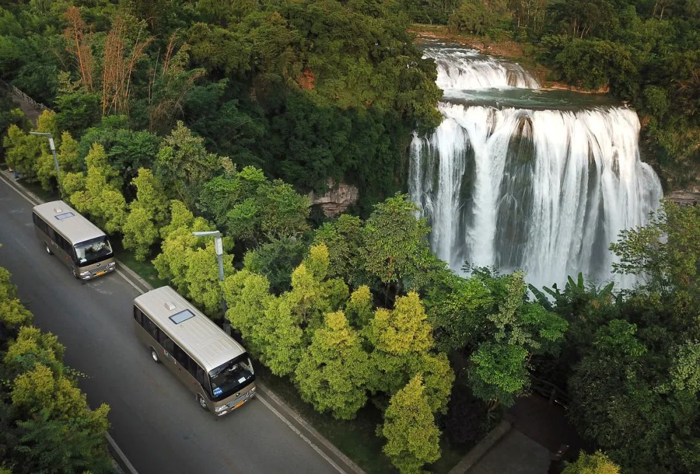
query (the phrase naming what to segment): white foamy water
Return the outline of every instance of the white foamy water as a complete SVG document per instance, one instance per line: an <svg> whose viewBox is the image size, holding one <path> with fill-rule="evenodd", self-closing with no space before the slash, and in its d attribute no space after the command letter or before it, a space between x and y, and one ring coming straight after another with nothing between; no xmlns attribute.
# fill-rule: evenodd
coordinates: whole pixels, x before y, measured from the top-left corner
<svg viewBox="0 0 700 474"><path fill-rule="evenodd" d="M539 88L538 82L518 64L503 62L491 57L480 55L477 51L452 48L426 48L423 57L432 59L436 61L438 77L436 83L448 96L451 90L476 90L497 88L501 89L508 88L525 88L534 89Z"/></svg>
<svg viewBox="0 0 700 474"><path fill-rule="evenodd" d="M577 110L537 110L475 106L445 102L438 105L444 121L430 137L413 137L409 178L410 195L432 225L431 244L437 255L458 271L465 262L478 266L494 266L502 271L525 270L529 282L539 286L565 282L567 276L583 272L589 280L601 282L611 279L613 256L608 249L621 230L646 223L649 212L657 207L662 195L660 182L651 167L640 160L638 144L640 125L636 112L624 106ZM626 286L633 282L617 280Z"/></svg>

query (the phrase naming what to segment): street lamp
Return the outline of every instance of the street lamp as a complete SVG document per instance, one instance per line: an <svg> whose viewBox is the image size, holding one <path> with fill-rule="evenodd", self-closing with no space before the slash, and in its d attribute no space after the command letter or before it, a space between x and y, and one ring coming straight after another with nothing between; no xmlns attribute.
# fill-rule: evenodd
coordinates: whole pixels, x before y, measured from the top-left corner
<svg viewBox="0 0 700 474"><path fill-rule="evenodd" d="M62 198L62 188L60 178L60 171L59 164L57 158L56 150L54 141L52 133L36 132L28 132L32 135L43 136L48 137L50 149L51 149L56 170L56 176L58 187L59 194Z"/></svg>
<svg viewBox="0 0 700 474"><path fill-rule="evenodd" d="M215 252L217 257L219 277L220 282L224 282L223 255L223 243L220 231L217 230L213 231L192 232L193 235L197 237L202 237L213 236L215 240ZM222 306L224 313L224 321L223 325L225 332L229 335L231 335L230 323L225 316L227 309L226 301L222 293Z"/></svg>

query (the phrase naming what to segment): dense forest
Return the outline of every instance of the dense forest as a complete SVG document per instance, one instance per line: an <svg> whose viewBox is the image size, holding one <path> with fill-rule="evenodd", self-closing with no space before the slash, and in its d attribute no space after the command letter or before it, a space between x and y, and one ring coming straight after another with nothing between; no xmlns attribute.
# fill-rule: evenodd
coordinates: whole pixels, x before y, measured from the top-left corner
<svg viewBox="0 0 700 474"><path fill-rule="evenodd" d="M593 465L630 472L688 473L700 471L700 295L697 279L700 268L700 207L682 208L668 202L647 227L627 230L611 248L620 260L615 272L638 276L640 284L632 290L593 286L573 274L565 288L528 288L524 273L502 274L488 268L472 268L468 278L455 274L429 250L427 221L416 218L417 209L402 193L405 153L413 132L428 131L440 121L434 63L423 60L408 31L412 21L449 23L455 29L478 34L508 34L533 45L559 77L593 88L608 82L614 94L629 100L649 117L645 132L664 151L669 170L689 170L696 156L697 109L697 35L690 3L660 3L639 9L616 3L592 20L590 8L563 8L551 3L389 2L366 0L229 1L56 1L6 2L0 13L0 77L52 108L30 124L2 89L0 110L5 159L25 184L58 194L100 226L138 260L152 264L157 274L216 320L229 319L253 355L275 375L286 378L313 409L338 419L353 419L370 405L384 417L376 433L385 441L384 452L401 472L415 473L439 459L442 445L468 446L479 440L520 397L530 393L533 374L569 390L571 421L597 452L568 466L566 472L584 472ZM317 214L305 192L326 190L329 179L358 185L362 198L356 211L331 220ZM190 233L217 228L225 234L225 282L219 286L213 244ZM45 138L28 135L30 129L54 134L61 172L57 176ZM651 44L643 22L663 31ZM2 348L8 370L13 345ZM2 376L11 382L23 376L13 372ZM618 64L620 47L630 61ZM36 337L21 329L13 337ZM100 468L76 462L78 470Z"/></svg>
<svg viewBox="0 0 700 474"><path fill-rule="evenodd" d="M560 81L589 90L609 89L614 96L631 104L640 114L647 148L644 159L656 164L661 178L671 190L698 183L700 177L700 4L693 0L576 0L572 1L552 0L402 0L406 10L415 22L445 24L454 32L478 36L491 41L514 40L524 44L530 60L547 66L550 80Z"/></svg>
<svg viewBox="0 0 700 474"><path fill-rule="evenodd" d="M101 127L101 116L122 115L126 120L112 128L167 133L179 119L205 140L209 150L228 156L239 165L255 165L305 191L326 189L329 179L357 184L367 205L400 190L405 165L402 161L413 129L434 126L440 118L433 107L440 94L431 62L423 60L407 31L408 19L393 2L357 1L289 2L281 1L154 1L7 2L0 21L0 76L40 102L57 109L59 127L77 136L90 127ZM123 163L136 170L141 163Z"/></svg>

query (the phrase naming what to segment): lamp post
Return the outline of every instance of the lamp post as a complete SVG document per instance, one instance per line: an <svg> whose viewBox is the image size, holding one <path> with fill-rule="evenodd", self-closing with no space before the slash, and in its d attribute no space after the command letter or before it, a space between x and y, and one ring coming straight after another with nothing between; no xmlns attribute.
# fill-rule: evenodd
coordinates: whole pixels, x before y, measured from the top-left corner
<svg viewBox="0 0 700 474"><path fill-rule="evenodd" d="M50 149L52 151L53 157L54 162L56 170L56 178L58 186L59 196L63 196L61 183L60 178L60 171L59 164L57 158L56 150L54 140L51 132L46 133L42 132L28 132L32 135L43 136L48 137Z"/></svg>
<svg viewBox="0 0 700 474"><path fill-rule="evenodd" d="M213 236L215 240L215 252L217 257L219 277L220 282L224 282L223 255L223 243L220 231L216 230L212 231L192 232L193 235L199 237ZM227 305L222 293L222 306L224 313L224 317L223 328L228 335L231 335L230 323L225 316L227 309Z"/></svg>

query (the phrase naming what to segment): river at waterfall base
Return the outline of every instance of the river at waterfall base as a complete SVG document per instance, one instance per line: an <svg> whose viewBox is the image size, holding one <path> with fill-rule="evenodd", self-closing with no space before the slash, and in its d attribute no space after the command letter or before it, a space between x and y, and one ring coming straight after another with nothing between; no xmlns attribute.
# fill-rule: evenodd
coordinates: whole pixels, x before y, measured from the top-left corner
<svg viewBox="0 0 700 474"><path fill-rule="evenodd" d="M609 98L558 91L554 94L539 90L538 82L519 66L483 56L469 50L439 47L426 49L425 56L435 59L438 69L438 84L445 92L439 108L444 120L430 137L413 137L409 178L410 195L432 227L430 238L432 249L456 271L461 271L464 264L493 267L503 271L524 270L529 282L537 286L563 284L568 276L582 272L588 281L603 283L612 279L613 256L608 249L621 230L644 224L662 197L660 182L651 167L640 160L638 143L640 124L636 113L629 108L613 104ZM618 279L618 283L628 287L634 281Z"/></svg>

